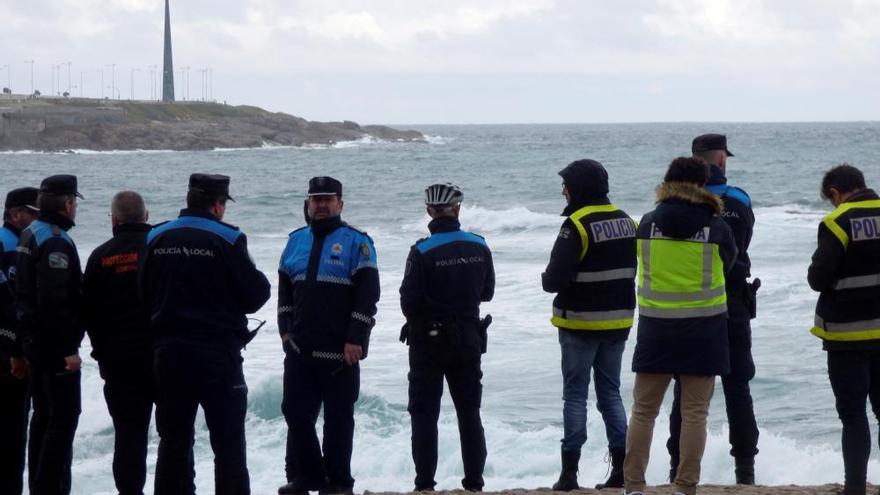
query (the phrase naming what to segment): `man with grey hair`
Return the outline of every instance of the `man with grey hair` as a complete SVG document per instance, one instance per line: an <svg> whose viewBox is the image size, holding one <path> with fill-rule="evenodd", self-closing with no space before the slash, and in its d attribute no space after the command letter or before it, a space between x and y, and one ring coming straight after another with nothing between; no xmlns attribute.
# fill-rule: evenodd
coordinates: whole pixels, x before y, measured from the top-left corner
<svg viewBox="0 0 880 495"><path fill-rule="evenodd" d="M147 223L148 213L141 195L132 191L121 191L114 196L111 203L112 238L94 250L88 260L84 275L83 291L84 297L83 322L92 344L92 357L98 361L101 378L105 379L104 394L115 429L113 473L117 490L122 494L142 494L146 479L146 459L149 428L154 398L152 379L152 342L146 322L146 315L139 301L137 283L137 267L146 245L146 238L151 226Z"/></svg>

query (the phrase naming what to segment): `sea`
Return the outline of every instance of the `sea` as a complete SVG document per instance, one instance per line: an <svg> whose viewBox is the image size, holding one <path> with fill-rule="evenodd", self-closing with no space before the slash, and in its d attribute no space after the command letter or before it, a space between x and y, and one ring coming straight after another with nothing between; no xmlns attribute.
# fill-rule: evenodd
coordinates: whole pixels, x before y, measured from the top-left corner
<svg viewBox="0 0 880 495"><path fill-rule="evenodd" d="M561 223L564 204L558 171L573 160L590 157L603 163L610 174L611 200L635 218L654 208L654 192L672 158L688 154L693 136L709 132L726 133L734 156L728 160L729 182L750 192L757 220L750 251L753 275L763 280L751 333L757 374L751 384L760 437L755 476L761 485L842 483L841 433L820 340L809 333L817 294L808 287L805 276L816 241L817 224L832 207L818 195L823 172L844 161L862 168L869 184L880 185L880 123L650 123L640 124L412 126L428 135L427 142L385 142L368 140L327 146L186 152L136 152L0 153L3 189L38 184L47 174L77 174L83 195L72 234L84 262L92 250L111 236L109 203L117 190L138 190L146 199L152 223L174 218L184 203L188 176L195 171L230 175L232 197L224 219L245 231L251 255L273 284L273 297L254 317L269 322L243 353L248 386L247 451L253 494L270 494L283 484L286 426L281 410L283 355L276 324L277 265L289 232L303 225L302 205L310 176L331 175L344 183L344 220L370 234L377 248L382 292L368 359L363 361L352 465L356 491L410 490L414 479L407 408L407 348L397 340L402 322L398 293L409 247L428 232L422 192L429 183L452 181L463 189L462 226L485 237L494 254L497 282L495 299L480 308L494 317L484 361L482 414L488 446L486 490L549 487L558 475L562 417L560 353L556 329L549 324L552 295L542 292L540 278ZM111 468L114 432L101 391L103 386L86 337L83 343L83 409L74 445L73 490L74 494L115 494ZM713 398L701 478L702 483L734 483L723 394L719 382ZM446 393L439 424L438 489L457 489L463 476L455 412ZM608 471L605 430L591 394L588 404L588 438L579 467L582 486L603 481ZM669 395L656 425L647 480L652 484L664 484L668 471L667 438ZM213 493L213 459L204 422L200 412L195 445L198 492ZM632 402L634 334L626 345L621 393L628 411ZM152 491L158 440L153 426L148 457L147 493ZM880 464L875 446L868 471L869 481L880 482ZM872 419L872 438L877 438L876 421Z"/></svg>

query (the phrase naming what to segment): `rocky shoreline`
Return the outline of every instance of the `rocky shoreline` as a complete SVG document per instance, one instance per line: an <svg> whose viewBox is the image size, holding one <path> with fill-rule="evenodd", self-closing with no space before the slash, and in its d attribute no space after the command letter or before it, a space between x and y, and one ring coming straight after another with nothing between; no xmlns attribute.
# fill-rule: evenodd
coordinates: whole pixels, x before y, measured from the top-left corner
<svg viewBox="0 0 880 495"><path fill-rule="evenodd" d="M424 134L413 130L399 130L386 126L372 125L362 126L354 122L315 122L283 113L272 113L256 107L242 106L235 107L216 103L188 103L124 102L93 100L0 100L0 151L21 151L25 150L51 152L82 149L100 151L123 150L210 150L220 148L256 148L270 146L332 145L337 143L370 139L393 142L425 142Z"/></svg>

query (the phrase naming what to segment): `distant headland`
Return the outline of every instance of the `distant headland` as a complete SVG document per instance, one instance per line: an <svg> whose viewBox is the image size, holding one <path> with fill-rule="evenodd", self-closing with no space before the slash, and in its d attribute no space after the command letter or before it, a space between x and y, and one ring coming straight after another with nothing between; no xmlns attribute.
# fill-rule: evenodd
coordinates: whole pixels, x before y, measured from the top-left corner
<svg viewBox="0 0 880 495"><path fill-rule="evenodd" d="M5 95L0 96L0 151L15 151L28 150L50 152L83 149L100 151L121 150L210 150L220 148L253 148L275 146L330 145L341 142L369 139L397 142L418 142L426 140L422 133L412 130L400 130L378 125L360 125L354 122L313 122L288 114L270 112L254 106L232 106L220 103L184 101L168 102Z"/></svg>

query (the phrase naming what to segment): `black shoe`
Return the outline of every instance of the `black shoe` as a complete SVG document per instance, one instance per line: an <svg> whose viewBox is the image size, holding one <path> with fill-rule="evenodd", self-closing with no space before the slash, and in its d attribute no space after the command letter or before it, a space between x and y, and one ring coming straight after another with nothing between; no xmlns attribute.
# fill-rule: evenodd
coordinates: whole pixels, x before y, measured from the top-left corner
<svg viewBox="0 0 880 495"><path fill-rule="evenodd" d="M328 482L321 487L319 491L319 495L353 495L353 487L340 485L332 482Z"/></svg>
<svg viewBox="0 0 880 495"><path fill-rule="evenodd" d="M562 466L561 473L557 482L553 484L552 489L555 491L569 491L579 489L577 478L578 467L580 456L580 450L572 451L561 450L561 462Z"/></svg>
<svg viewBox="0 0 880 495"><path fill-rule="evenodd" d="M625 450L613 450L610 452L611 458L611 470L608 478L606 482L595 485L595 490L601 490L605 488L623 488L624 484L623 467L625 456Z"/></svg>
<svg viewBox="0 0 880 495"><path fill-rule="evenodd" d="M413 490L413 492L434 492L435 490L433 486L422 486L416 485Z"/></svg>
<svg viewBox="0 0 880 495"><path fill-rule="evenodd" d="M300 479L296 479L283 486L279 487L278 492L279 495L309 495L309 491L317 491L321 489L323 484L323 481L310 482Z"/></svg>
<svg viewBox="0 0 880 495"><path fill-rule="evenodd" d="M735 474L736 484L743 485L755 485L754 462L754 457L735 457Z"/></svg>

